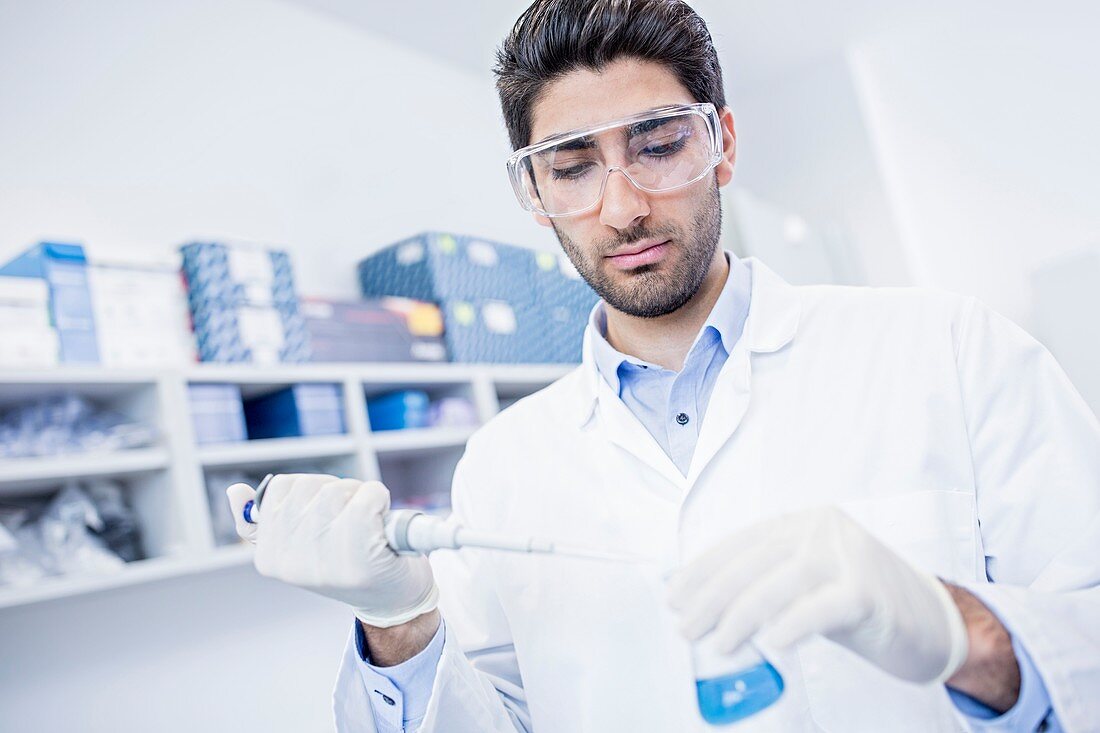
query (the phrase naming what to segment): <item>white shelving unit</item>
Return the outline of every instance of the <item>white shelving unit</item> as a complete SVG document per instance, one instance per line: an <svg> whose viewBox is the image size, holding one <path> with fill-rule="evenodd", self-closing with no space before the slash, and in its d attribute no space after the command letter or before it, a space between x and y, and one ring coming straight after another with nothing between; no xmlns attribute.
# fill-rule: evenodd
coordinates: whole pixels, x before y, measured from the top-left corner
<svg viewBox="0 0 1100 733"><path fill-rule="evenodd" d="M87 368L0 372L0 410L39 397L72 392L158 428L159 440L152 448L39 458L0 460L0 501L52 494L69 480L112 478L123 484L141 523L147 559L131 562L110 575L53 577L24 587L0 586L0 609L209 571L250 562L251 548L237 544L217 545L212 508L207 492L207 476L235 472L256 476L286 470L319 470L343 476L381 480L390 488L395 505L447 493L454 468L474 427L371 432L365 403L370 396L402 388L425 389L432 397L463 396L473 400L480 425L518 398L542 388L574 368L570 365L324 364L269 367L203 365L172 371L110 370ZM247 398L299 383L337 383L343 389L346 435L271 439L214 445L196 445L187 396L189 383L236 383Z"/></svg>

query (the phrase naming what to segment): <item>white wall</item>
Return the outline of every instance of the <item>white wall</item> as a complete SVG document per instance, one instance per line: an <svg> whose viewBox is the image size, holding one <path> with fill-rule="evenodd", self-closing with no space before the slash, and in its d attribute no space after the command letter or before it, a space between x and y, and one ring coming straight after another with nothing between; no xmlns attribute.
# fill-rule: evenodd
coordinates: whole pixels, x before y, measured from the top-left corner
<svg viewBox="0 0 1100 733"><path fill-rule="evenodd" d="M910 284L909 263L899 237L857 93L844 55L837 52L806 66L745 85L735 61L723 62L729 82L728 101L734 113L738 134L738 154L734 181L735 185L776 206L804 217L814 230L831 238L834 248L848 249L839 256L847 265L837 269L838 281L856 284Z"/></svg>
<svg viewBox="0 0 1100 733"><path fill-rule="evenodd" d="M291 249L303 292L355 296L354 263L372 249L425 228L442 228L531 245L557 245L515 205L503 168L507 145L491 84L432 59L293 4L269 0L111 0L84 2L0 0L0 261L43 238L81 241L100 258L160 259L191 237L234 237L278 243ZM352 621L346 610L306 593L262 581L245 568L0 612L0 730L79 731L331 730L330 694L340 654Z"/></svg>
<svg viewBox="0 0 1100 733"><path fill-rule="evenodd" d="M976 295L1029 329L1034 326L1030 275L1041 262L1100 242L1100 149L1095 132L1100 129L1100 46L1095 41L1100 15L1094 3L1056 3L1042 9L1008 2L956 14L866 43L852 50L851 58L869 126L917 283Z"/></svg>
<svg viewBox="0 0 1100 733"><path fill-rule="evenodd" d="M298 5L271 0L206 0L73 2L0 0L0 261L44 237L84 242L95 256L172 256L177 245L194 237L236 237L282 244L292 251L303 292L355 296L354 262L375 248L426 228L444 228L534 246L557 247L549 231L537 226L515 204L503 169L508 147L491 82Z"/></svg>

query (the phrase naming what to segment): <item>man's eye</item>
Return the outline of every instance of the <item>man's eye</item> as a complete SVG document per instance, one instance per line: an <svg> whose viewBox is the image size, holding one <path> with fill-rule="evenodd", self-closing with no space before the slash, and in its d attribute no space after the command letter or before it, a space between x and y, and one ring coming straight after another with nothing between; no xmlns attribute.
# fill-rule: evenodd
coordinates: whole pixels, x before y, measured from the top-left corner
<svg viewBox="0 0 1100 733"><path fill-rule="evenodd" d="M641 155L652 157L664 157L675 154L684 148L686 144L686 137L679 137L674 139L650 144L641 150Z"/></svg>
<svg viewBox="0 0 1100 733"><path fill-rule="evenodd" d="M582 162L567 167L561 168L556 167L551 169L552 177L556 180L570 180L578 178L588 171L594 164L590 162Z"/></svg>

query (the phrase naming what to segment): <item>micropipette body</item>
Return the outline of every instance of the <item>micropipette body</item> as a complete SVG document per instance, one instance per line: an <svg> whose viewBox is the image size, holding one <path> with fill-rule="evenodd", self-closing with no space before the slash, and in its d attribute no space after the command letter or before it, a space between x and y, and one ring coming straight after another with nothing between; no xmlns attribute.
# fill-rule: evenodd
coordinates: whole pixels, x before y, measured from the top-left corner
<svg viewBox="0 0 1100 733"><path fill-rule="evenodd" d="M531 537L516 537L470 530L452 521L411 509L388 510L383 520L385 537L390 547L399 554L427 554L439 549L475 548L524 553L550 554L588 559L630 563L649 562L644 557L560 544ZM246 522L256 524L259 520L259 511L263 496L274 475L268 473L258 486L254 499L245 504L243 515Z"/></svg>

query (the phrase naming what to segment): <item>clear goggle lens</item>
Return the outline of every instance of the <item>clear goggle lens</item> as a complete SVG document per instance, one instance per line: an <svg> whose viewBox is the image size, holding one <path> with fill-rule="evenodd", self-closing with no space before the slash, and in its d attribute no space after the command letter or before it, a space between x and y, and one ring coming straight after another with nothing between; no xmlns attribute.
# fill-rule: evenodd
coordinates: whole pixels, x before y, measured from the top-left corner
<svg viewBox="0 0 1100 733"><path fill-rule="evenodd" d="M721 136L719 120L713 104L703 103L665 108L604 125L564 134L518 151L508 160L509 172L517 197L524 208L551 217L581 213L595 206L601 198L607 179L612 172L621 171L637 188L650 192L668 191L699 181L721 158Z"/></svg>

